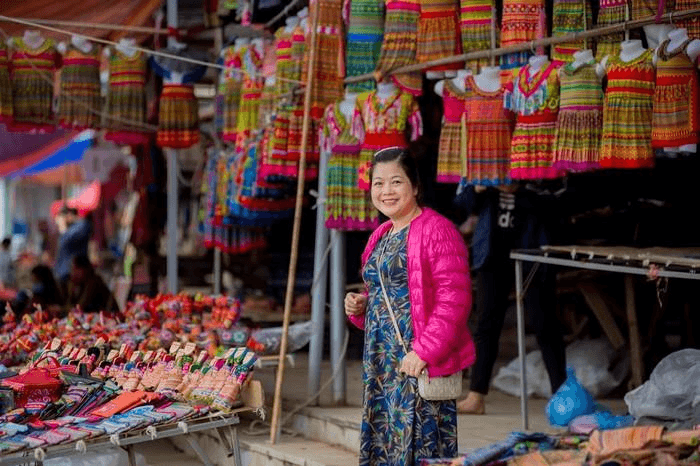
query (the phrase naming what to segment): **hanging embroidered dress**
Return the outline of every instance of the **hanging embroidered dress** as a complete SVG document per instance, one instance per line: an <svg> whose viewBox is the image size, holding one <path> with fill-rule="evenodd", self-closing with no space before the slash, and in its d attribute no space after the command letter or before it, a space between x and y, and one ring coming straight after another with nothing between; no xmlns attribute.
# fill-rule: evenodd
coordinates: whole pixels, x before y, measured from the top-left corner
<svg viewBox="0 0 700 466"><path fill-rule="evenodd" d="M194 93L194 83L200 80L206 72L206 67L168 58L154 56L150 58L150 66L158 76L162 77L164 82L159 103L159 110L158 129L156 142L159 147L166 148L182 149L191 147L199 142L200 138L199 117L199 105ZM172 54L201 60L205 59L182 49L165 50Z"/></svg>
<svg viewBox="0 0 700 466"><path fill-rule="evenodd" d="M109 115L114 118L108 118L110 130L104 138L120 144L145 144L148 140L148 136L143 126L146 122L146 98L145 93L146 67L147 61L145 55L140 51L136 51L133 56L129 56L115 48L109 59L109 76L108 107Z"/></svg>
<svg viewBox="0 0 700 466"><path fill-rule="evenodd" d="M653 63L653 50L648 50L630 62L623 62L618 55L610 58L607 65L607 74L608 82L604 101L603 128L600 162L602 168L646 168L654 166L654 156L651 143L655 76L655 69Z"/></svg>
<svg viewBox="0 0 700 466"><path fill-rule="evenodd" d="M325 205L325 224L327 228L348 231L362 231L373 230L379 226L378 214L365 192L358 188L358 175L361 145L359 140L351 134L351 128L350 123L340 109L339 103L328 105L324 118L324 125L319 137L321 150L330 154L327 166L327 191Z"/></svg>
<svg viewBox="0 0 700 466"><path fill-rule="evenodd" d="M491 26L495 9L494 0L460 0L460 18L462 45L462 49L464 53L491 49ZM483 58L481 59L471 60L467 61L466 65L474 73L478 73L481 67L489 65L489 58ZM498 48L498 36L493 48ZM493 26L497 29L497 24Z"/></svg>
<svg viewBox="0 0 700 466"><path fill-rule="evenodd" d="M442 96L444 110L439 142L436 181L442 183L458 183L462 175L464 166L461 137L462 123L466 94L462 91L450 79L444 81Z"/></svg>
<svg viewBox="0 0 700 466"><path fill-rule="evenodd" d="M503 106L504 94L506 90L503 86L495 91L485 91L479 88L471 74L466 79L464 105L464 114L460 152L464 165L461 175L465 178L466 182L473 185L492 186L506 185L511 183L510 174L510 152L513 129L515 121L515 115Z"/></svg>
<svg viewBox="0 0 700 466"><path fill-rule="evenodd" d="M459 29L459 0L420 0L420 15L418 27L418 41L416 53L416 59L419 63L453 56L461 53L461 35ZM453 64L431 67L426 71L435 71L456 70L464 67L463 63L458 62Z"/></svg>
<svg viewBox="0 0 700 466"><path fill-rule="evenodd" d="M358 178L358 187L366 192L370 190L369 169L374 153L381 149L389 147L408 147L409 141L414 141L423 134L422 120L418 104L413 95L397 90L383 102L376 95L376 91L358 94L351 130L353 135L362 141Z"/></svg>
<svg viewBox="0 0 700 466"><path fill-rule="evenodd" d="M349 2L347 23L346 52L346 71L347 77L351 77L371 73L375 71L382 47L384 30L384 0L346 0L346 9ZM370 79L361 82L349 83L345 89L352 92L361 92L375 89L375 81Z"/></svg>
<svg viewBox="0 0 700 466"><path fill-rule="evenodd" d="M543 0L503 0L501 35L501 47L505 47L532 41L546 37L546 27L545 6ZM530 55L529 51L505 55L501 57L501 66L505 69L517 68L526 64ZM537 49L537 54L542 54L541 47Z"/></svg>
<svg viewBox="0 0 700 466"><path fill-rule="evenodd" d="M558 76L554 64L550 62L543 65L534 75L530 75L531 66L529 64L523 67L513 82L509 84L509 89L505 97L506 107L517 113L517 120L511 143L511 166L510 175L512 179L550 179L559 177L561 172L553 168L554 144L560 92Z"/></svg>
<svg viewBox="0 0 700 466"><path fill-rule="evenodd" d="M597 20L597 26L602 27L625 22L627 6L627 0L599 0L599 10ZM619 54L620 50L620 44L624 39L624 32L620 32L601 36L596 39L596 60L600 62L606 56L614 56Z"/></svg>
<svg viewBox="0 0 700 466"><path fill-rule="evenodd" d="M600 145L601 141L603 116L603 103L604 95L601 81L596 72L596 64L594 60L576 69L570 64L560 68L560 101L555 140L554 168L575 172L580 172L599 168Z"/></svg>
<svg viewBox="0 0 700 466"><path fill-rule="evenodd" d="M386 0L385 9L384 37L379 58L375 72L386 77L390 71L398 67L415 64L418 38L418 23L420 15L420 5L419 0ZM418 72L392 74L390 78L394 84L406 92L416 95L422 94L422 74Z"/></svg>
<svg viewBox="0 0 700 466"><path fill-rule="evenodd" d="M242 49L248 46L241 47L229 46L221 52L223 68L219 89L219 93L222 97L222 103L221 107L222 115L222 140L230 143L235 144L237 135L238 117L241 96L243 59L242 54L244 53Z"/></svg>
<svg viewBox="0 0 700 466"><path fill-rule="evenodd" d="M241 52L242 85L240 96L240 102L238 106L238 113L236 131L236 147L242 148L246 146L253 132L258 127L258 114L260 107L264 82L260 74L262 66L262 56L255 46L251 44L245 47Z"/></svg>
<svg viewBox="0 0 700 466"><path fill-rule="evenodd" d="M62 60L60 97L58 113L60 125L65 128L73 128L77 129L92 128L98 125L100 121L100 117L98 113L102 111L102 105L100 91L100 64L99 49L94 45L87 53L70 44Z"/></svg>
<svg viewBox="0 0 700 466"><path fill-rule="evenodd" d="M54 75L59 59L53 40L47 39L36 49L30 48L20 37L12 38L11 56L11 69L13 112L13 122L8 126L8 130L17 132L30 131L50 132L55 129L52 105L53 105Z"/></svg>
<svg viewBox="0 0 700 466"><path fill-rule="evenodd" d="M691 39L700 39L700 16L697 16L678 20L674 20L679 28L686 28L688 35ZM675 0L675 11L680 12L698 7L698 3L697 0Z"/></svg>
<svg viewBox="0 0 700 466"><path fill-rule="evenodd" d="M552 36L554 37L567 35L591 29L592 21L592 12L590 4L588 0L555 0L553 6L553 19ZM579 40L570 42L556 44L552 48L551 59L558 64L572 62L574 53L584 49L584 40Z"/></svg>
<svg viewBox="0 0 700 466"><path fill-rule="evenodd" d="M342 0L311 0L309 7L310 15L308 22L313 25L315 12L315 2L319 1L319 18L317 30L317 41L318 47L315 54L314 71L311 88L311 117L318 125L323 117L324 111L328 105L341 99L343 95L343 79L345 75L345 60L343 35ZM311 47L307 46L305 51L304 66L302 72L302 82L306 82L307 71L310 59ZM310 31L307 35L307 44L311 41Z"/></svg>
<svg viewBox="0 0 700 466"><path fill-rule="evenodd" d="M456 404L455 400L437 401L427 401L418 395L417 379L399 373L400 363L405 354L393 324L381 290L379 274L384 285L403 338L409 347L413 337L413 327L410 307L407 265L407 243L410 225L394 234L386 234L379 241L363 270L363 279L369 290L365 327L363 366L363 412L360 439L361 444L359 465L363 466L384 465L417 465L421 459L434 458L452 458L457 456L457 425Z"/></svg>
<svg viewBox="0 0 700 466"><path fill-rule="evenodd" d="M0 42L0 124L9 124L12 120L13 107L12 98L12 86L10 77L8 53L4 43Z"/></svg>
<svg viewBox="0 0 700 466"><path fill-rule="evenodd" d="M652 147L659 148L669 147L673 148L691 144L698 144L700 133L699 113L700 109L698 101L699 90L697 70L686 53L687 46L692 39L688 39L674 52L668 52L669 40L664 41L658 49L658 59L656 69L656 79L654 91L652 129Z"/></svg>
<svg viewBox="0 0 700 466"><path fill-rule="evenodd" d="M294 162L296 166L301 156L303 145L304 95L295 95L292 99L292 105L289 124L287 147L286 153L282 158ZM306 41L306 36L303 28L300 26L293 31L292 46L292 61L299 64L294 80L302 81L302 65L305 61ZM316 119L311 115L312 119L309 126L309 132L307 133L306 156L307 163L317 163L319 155L316 136L318 133L318 122L320 119L320 114ZM297 177L297 169L290 176Z"/></svg>

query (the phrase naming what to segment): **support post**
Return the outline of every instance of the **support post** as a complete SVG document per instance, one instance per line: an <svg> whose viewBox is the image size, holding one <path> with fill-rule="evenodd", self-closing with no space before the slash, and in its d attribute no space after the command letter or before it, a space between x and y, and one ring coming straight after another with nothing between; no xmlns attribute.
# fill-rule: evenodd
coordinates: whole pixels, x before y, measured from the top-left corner
<svg viewBox="0 0 700 466"><path fill-rule="evenodd" d="M631 275L625 275L625 290L626 312L628 323L630 346L632 376L630 382L630 389L636 388L642 384L643 380L643 362L640 337L637 317L634 280Z"/></svg>
<svg viewBox="0 0 700 466"><path fill-rule="evenodd" d="M167 273L168 291L173 294L178 293L178 268L177 245L178 230L177 226L178 208L178 182L177 175L178 171L177 160L177 151L173 149L165 149L167 160L168 171L167 182L167 249Z"/></svg>
<svg viewBox="0 0 700 466"><path fill-rule="evenodd" d="M328 246L329 231L325 226L325 201L327 193L327 182L326 175L328 158L329 154L322 151L319 162L318 189L318 196L316 216L316 227L313 282L311 292L312 303L311 312L311 319L313 323L313 331L310 342L309 353L308 386L308 396L310 397L318 392L320 388L321 367L323 355L323 347L328 275L328 264L326 251ZM316 396L311 404L318 405L320 397Z"/></svg>
<svg viewBox="0 0 700 466"><path fill-rule="evenodd" d="M341 354L345 354L342 347L346 330L346 317L344 311L344 299L346 284L346 263L345 250L346 240L344 232L335 230L331 232L331 258L331 365L335 371L337 367L337 374L333 382L332 402L336 405L346 405L346 376L345 357L340 358Z"/></svg>
<svg viewBox="0 0 700 466"><path fill-rule="evenodd" d="M527 404L528 398L527 392L526 369L525 334L524 297L522 267L522 261L516 259L515 264L516 305L517 307L517 325L518 347L520 374L520 387L521 405L522 427L524 431L528 431L528 408Z"/></svg>
<svg viewBox="0 0 700 466"><path fill-rule="evenodd" d="M290 319L295 283L296 268L297 264L303 199L306 167L306 153L308 149L308 139L310 128L311 93L309 92L314 74L314 70L317 42L317 32L319 13L319 1L316 0L311 28L310 52L305 86L303 122L302 127L302 144L300 158L298 166L298 176L295 209L292 238L291 253L285 299L282 334L280 347L279 362L276 378L270 433L270 443L275 444L281 428L280 417L281 417L282 389L287 348L289 323Z"/></svg>

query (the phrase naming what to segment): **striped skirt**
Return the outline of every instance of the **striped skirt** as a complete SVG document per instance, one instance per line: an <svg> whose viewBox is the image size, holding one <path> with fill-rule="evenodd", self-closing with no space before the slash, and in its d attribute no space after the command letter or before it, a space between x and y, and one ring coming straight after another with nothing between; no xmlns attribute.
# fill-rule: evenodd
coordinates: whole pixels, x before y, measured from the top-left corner
<svg viewBox="0 0 700 466"><path fill-rule="evenodd" d="M590 5L588 1L574 0L555 0L553 8L553 36L561 36L583 31L591 28L592 20L592 13ZM573 61L573 54L578 51L584 49L584 40L570 42L557 44L553 46L551 55L552 60L559 63L567 63Z"/></svg>
<svg viewBox="0 0 700 466"><path fill-rule="evenodd" d="M700 16L695 17L683 19L676 22L679 28L686 28L690 39L700 39ZM682 11L699 7L697 0L676 0L676 11Z"/></svg>
<svg viewBox="0 0 700 466"><path fill-rule="evenodd" d="M384 27L384 0L353 0L350 4L349 22L346 39L346 76L351 77L374 72L382 47ZM361 82L348 84L347 90L353 92L361 92L375 89L375 81L370 79Z"/></svg>
<svg viewBox="0 0 700 466"><path fill-rule="evenodd" d="M519 115L511 142L511 156L510 175L511 179L553 179L561 176L561 172L553 168L554 147L557 113L547 112L542 112L527 116Z"/></svg>
<svg viewBox="0 0 700 466"><path fill-rule="evenodd" d="M685 70L685 77L681 74L663 75L657 71L656 85L654 91L652 130L652 144L653 148L675 147L699 143L700 126L698 113L699 109L699 97L698 80L692 65L688 60L688 66Z"/></svg>
<svg viewBox="0 0 700 466"><path fill-rule="evenodd" d="M598 14L597 25L601 27L624 22L625 21L627 0L600 0L600 9ZM614 56L619 54L620 44L624 39L624 33L620 32L601 36L596 39L597 43L596 50L596 60L601 61L606 55Z"/></svg>
<svg viewBox="0 0 700 466"><path fill-rule="evenodd" d="M110 86L108 101L109 116L115 117L109 119L110 132L105 137L105 139L121 144L138 144L146 142L148 139L147 132L142 125L146 123L146 107L144 86L139 84L133 85L114 85Z"/></svg>
<svg viewBox="0 0 700 466"><path fill-rule="evenodd" d="M200 138L198 114L198 103L191 85L165 84L162 91L159 106L159 128L157 134L157 146L164 148L171 148L175 149L188 148L198 143Z"/></svg>
<svg viewBox="0 0 700 466"><path fill-rule="evenodd" d="M601 147L600 162L602 168L650 168L654 166L655 161L651 143L653 108L653 99L630 94L625 92L618 92L612 93L608 91L605 97L602 143Z"/></svg>
<svg viewBox="0 0 700 466"><path fill-rule="evenodd" d="M461 0L461 27L462 49L464 53L491 49L491 25L494 12L493 0ZM466 66L471 69L473 73L477 73L482 66L486 66L490 63L488 57L483 59L471 60L466 63ZM498 40L495 41L494 48L498 47Z"/></svg>
<svg viewBox="0 0 700 466"><path fill-rule="evenodd" d="M464 171L464 161L462 156L461 141L461 123L459 122L445 122L441 129L439 144L437 171L437 181L441 183L458 183Z"/></svg>
<svg viewBox="0 0 700 466"><path fill-rule="evenodd" d="M71 65L73 66L63 68L61 76L61 87L58 113L60 125L66 128L92 128L99 124L101 118L96 112L102 111L102 105L100 93L100 85L99 68L92 66Z"/></svg>
<svg viewBox="0 0 700 466"><path fill-rule="evenodd" d="M417 40L418 34L418 24L420 13L420 6L417 0L389 0L387 4L384 31L384 38L378 63L375 72L385 75L395 68L416 63ZM394 84L406 92L416 95L422 94L422 76L420 72L393 74L391 78Z"/></svg>
<svg viewBox="0 0 700 466"><path fill-rule="evenodd" d="M236 141L238 122L238 115L240 106L241 90L242 84L239 79L233 79L223 83L220 87L220 91L223 96L223 126L222 139L228 142L235 143Z"/></svg>
<svg viewBox="0 0 700 466"><path fill-rule="evenodd" d="M53 95L53 87L51 77L48 73L42 76L40 72L28 71L16 72L12 78L13 122L10 128L15 131L23 131L37 129L49 132L54 126L52 107Z"/></svg>
<svg viewBox="0 0 700 466"><path fill-rule="evenodd" d="M418 41L416 55L416 59L419 63L453 56L461 53L461 39L459 30L458 9L458 4L456 0L422 0L421 5L421 10L418 28ZM463 68L463 63L456 63L430 68L429 70L435 71L454 70Z"/></svg>

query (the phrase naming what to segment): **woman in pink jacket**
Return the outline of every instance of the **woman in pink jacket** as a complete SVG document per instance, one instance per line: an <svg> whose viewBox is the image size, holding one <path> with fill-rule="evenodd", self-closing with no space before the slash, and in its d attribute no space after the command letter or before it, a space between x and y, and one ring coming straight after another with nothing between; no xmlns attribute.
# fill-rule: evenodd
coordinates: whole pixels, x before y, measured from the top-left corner
<svg viewBox="0 0 700 466"><path fill-rule="evenodd" d="M449 458L457 456L457 417L455 400L437 401L424 400L418 394L416 377L424 370L432 377L451 375L469 366L475 361L474 344L466 326L471 304L471 289L466 245L458 231L450 221L429 208L420 207L420 185L416 162L404 148L389 148L375 153L371 175L371 196L374 206L390 219L371 235L362 257L363 273L367 294L349 293L345 299L345 311L352 323L366 331L363 360L364 408L361 437L360 465L414 465L422 458ZM403 338L409 348L406 355L396 332L380 286L382 281Z"/></svg>

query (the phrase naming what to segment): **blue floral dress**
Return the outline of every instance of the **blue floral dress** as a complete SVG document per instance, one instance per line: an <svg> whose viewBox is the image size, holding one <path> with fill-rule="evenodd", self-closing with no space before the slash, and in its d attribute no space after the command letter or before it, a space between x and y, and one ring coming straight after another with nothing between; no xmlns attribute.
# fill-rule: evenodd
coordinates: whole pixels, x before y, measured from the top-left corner
<svg viewBox="0 0 700 466"><path fill-rule="evenodd" d="M360 465L373 466L412 466L423 458L452 458L457 456L457 418L455 401L428 401L421 398L417 391L417 380L400 373L398 369L405 352L395 332L389 312L384 301L378 274L381 274L403 337L410 350L413 334L410 309L407 266L407 227L392 235L387 234L380 239L363 270L363 278L369 289L368 305L365 320L365 340L363 362L364 406L361 435Z"/></svg>

